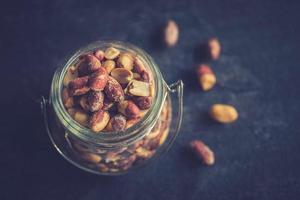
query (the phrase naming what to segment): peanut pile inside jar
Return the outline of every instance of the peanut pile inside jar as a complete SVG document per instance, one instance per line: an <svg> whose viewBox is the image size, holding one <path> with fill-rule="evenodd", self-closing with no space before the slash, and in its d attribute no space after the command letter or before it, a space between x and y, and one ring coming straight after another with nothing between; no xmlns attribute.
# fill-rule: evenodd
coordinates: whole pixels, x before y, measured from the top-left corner
<svg viewBox="0 0 300 200"><path fill-rule="evenodd" d="M113 47L102 50L98 50L80 56L78 61L68 68L63 81L64 87L62 93L62 98L64 105L71 117L81 125L91 129L95 134L106 131L108 132L125 130L138 122L147 112L151 106L155 92L153 80L150 70L146 68L144 64L138 56L130 52L122 51Z"/></svg>

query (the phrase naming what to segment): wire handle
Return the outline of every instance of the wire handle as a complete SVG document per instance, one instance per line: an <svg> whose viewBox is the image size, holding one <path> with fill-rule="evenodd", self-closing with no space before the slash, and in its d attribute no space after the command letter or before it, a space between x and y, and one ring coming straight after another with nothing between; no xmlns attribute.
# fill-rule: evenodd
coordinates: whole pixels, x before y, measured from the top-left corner
<svg viewBox="0 0 300 200"><path fill-rule="evenodd" d="M175 140L179 132L181 126L183 115L183 93L184 85L182 80L178 80L178 81L170 85L171 86L166 85L167 89L170 93L174 93L177 92L178 104L178 112L176 121L175 125L176 124L175 128L174 133L170 139L169 142L170 143L166 145L166 149L163 151L167 152L172 145L172 144Z"/></svg>

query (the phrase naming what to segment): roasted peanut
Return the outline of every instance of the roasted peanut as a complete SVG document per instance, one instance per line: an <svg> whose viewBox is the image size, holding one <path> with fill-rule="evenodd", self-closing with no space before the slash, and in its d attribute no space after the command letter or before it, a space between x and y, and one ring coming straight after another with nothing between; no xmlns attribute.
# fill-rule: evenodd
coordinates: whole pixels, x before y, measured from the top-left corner
<svg viewBox="0 0 300 200"><path fill-rule="evenodd" d="M101 156L98 155L93 153L89 153L85 152L87 153L82 153L81 156L83 159L89 162L94 163L98 163L102 160Z"/></svg>
<svg viewBox="0 0 300 200"><path fill-rule="evenodd" d="M209 66L204 64L200 64L202 65L199 65L197 70L198 80L200 85L204 91L210 90L215 84L216 82L216 77L215 75Z"/></svg>
<svg viewBox="0 0 300 200"><path fill-rule="evenodd" d="M66 108L70 108L74 106L74 100L71 96L70 98L69 92L67 88L64 88L62 92L62 97L63 103Z"/></svg>
<svg viewBox="0 0 300 200"><path fill-rule="evenodd" d="M95 132L99 132L103 130L107 125L108 121L109 123L110 118L109 113L105 111L101 110L98 111L92 114L90 121L90 125L91 129Z"/></svg>
<svg viewBox="0 0 300 200"><path fill-rule="evenodd" d="M126 69L130 71L131 70L133 69L133 63L134 59L132 55L128 53L124 53L120 54L120 55L118 59L118 65L121 67Z"/></svg>
<svg viewBox="0 0 300 200"><path fill-rule="evenodd" d="M98 50L94 52L95 57L98 58L99 61L102 61L104 57L104 52L102 50Z"/></svg>
<svg viewBox="0 0 300 200"><path fill-rule="evenodd" d="M103 106L102 109L107 111L107 110L111 109L114 105L114 102L106 98L104 98Z"/></svg>
<svg viewBox="0 0 300 200"><path fill-rule="evenodd" d="M208 48L209 54L211 58L211 59L216 60L220 57L221 50L221 46L219 40L216 38L212 38L208 40Z"/></svg>
<svg viewBox="0 0 300 200"><path fill-rule="evenodd" d="M121 86L113 77L109 76L108 79L106 86L104 90L107 97L111 100L115 102L119 102L123 100L124 100L124 92Z"/></svg>
<svg viewBox="0 0 300 200"><path fill-rule="evenodd" d="M81 97L79 101L80 106L86 111L89 111L90 108L89 105L87 98L87 96L85 95Z"/></svg>
<svg viewBox="0 0 300 200"><path fill-rule="evenodd" d="M82 110L76 110L74 114L74 120L76 121L83 126L88 126L89 115L84 111Z"/></svg>
<svg viewBox="0 0 300 200"><path fill-rule="evenodd" d="M124 68L116 68L111 71L111 76L117 80L120 84L126 84L130 82L133 78L133 73L130 71Z"/></svg>
<svg viewBox="0 0 300 200"><path fill-rule="evenodd" d="M140 119L141 118L135 118L127 120L126 125L126 129L130 128L131 127L137 123Z"/></svg>
<svg viewBox="0 0 300 200"><path fill-rule="evenodd" d="M89 110L92 112L93 112L97 111L103 107L104 95L101 91L91 91L88 93L87 100L89 106Z"/></svg>
<svg viewBox="0 0 300 200"><path fill-rule="evenodd" d="M140 147L136 149L136 153L138 157L145 158L150 158L154 153L153 151L147 150L147 149L143 147Z"/></svg>
<svg viewBox="0 0 300 200"><path fill-rule="evenodd" d="M89 77L87 76L83 76L85 77L80 77L75 79L71 81L70 81L68 86L69 88L69 92L70 96L74 96L81 95L86 93L91 89L88 86L88 81Z"/></svg>
<svg viewBox="0 0 300 200"><path fill-rule="evenodd" d="M107 128L111 131L120 131L125 129L126 125L126 119L123 115L117 114L119 115L116 115L110 119L108 127L109 125L110 127L111 128Z"/></svg>
<svg viewBox="0 0 300 200"><path fill-rule="evenodd" d="M134 68L133 70L137 73L139 74L145 71L146 71L146 69L143 62L136 56L134 59Z"/></svg>
<svg viewBox="0 0 300 200"><path fill-rule="evenodd" d="M140 97L136 98L135 103L136 101L137 105L140 109L145 110L150 108L152 103L152 97L148 96L149 97Z"/></svg>
<svg viewBox="0 0 300 200"><path fill-rule="evenodd" d="M78 77L78 73L76 67L74 66L70 66L67 70L65 75L64 77L63 84L64 86L68 86L69 82L73 80Z"/></svg>
<svg viewBox="0 0 300 200"><path fill-rule="evenodd" d="M175 45L177 43L179 35L179 29L175 21L171 20L169 20L165 29L165 41L167 45L167 46L171 47Z"/></svg>
<svg viewBox="0 0 300 200"><path fill-rule="evenodd" d="M102 91L105 87L107 83L108 79L108 74L104 68L102 67L100 67L96 72L92 74L89 80L89 85L92 90L97 91Z"/></svg>
<svg viewBox="0 0 300 200"><path fill-rule="evenodd" d="M111 72L115 67L116 66L115 61L111 60L106 60L103 65L103 66L106 70L108 74L111 73Z"/></svg>
<svg viewBox="0 0 300 200"><path fill-rule="evenodd" d="M230 123L236 121L238 117L238 113L236 109L233 106L224 104L214 104L210 109L210 116L215 120L221 123Z"/></svg>
<svg viewBox="0 0 300 200"><path fill-rule="evenodd" d="M190 144L193 149L197 155L198 156L201 158L206 165L213 165L215 161L215 157L213 151L205 144L200 140L195 140L190 143Z"/></svg>
<svg viewBox="0 0 300 200"><path fill-rule="evenodd" d="M132 95L137 96L150 96L150 87L149 83L144 82L142 81L132 80L128 85L126 89L127 92Z"/></svg>
<svg viewBox="0 0 300 200"><path fill-rule="evenodd" d="M120 52L118 49L111 47L107 49L106 50L104 54L104 56L107 60L108 59L112 60L119 56Z"/></svg>
<svg viewBox="0 0 300 200"><path fill-rule="evenodd" d="M129 100L124 100L126 101L119 102L118 107L118 111L130 119L139 117L140 111L138 107L136 106L134 102Z"/></svg>
<svg viewBox="0 0 300 200"><path fill-rule="evenodd" d="M80 58L80 62L78 68L78 72L80 76L85 76L92 72L94 72L98 70L101 66L101 62L93 55L89 54L85 55L84 55Z"/></svg>

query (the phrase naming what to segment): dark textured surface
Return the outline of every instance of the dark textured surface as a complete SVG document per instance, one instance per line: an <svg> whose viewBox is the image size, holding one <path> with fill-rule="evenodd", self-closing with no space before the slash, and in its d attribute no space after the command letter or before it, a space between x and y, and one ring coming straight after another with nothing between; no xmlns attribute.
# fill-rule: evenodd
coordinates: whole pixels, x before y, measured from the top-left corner
<svg viewBox="0 0 300 200"><path fill-rule="evenodd" d="M299 117L300 77L299 58L300 38L299 13L300 5L299 1L248 1L244 0L224 1L220 0L168 1L141 1L117 3L113 1L67 1L42 1L2 2L0 10L0 30L1 96L1 119L2 135L0 145L1 155L1 199L62 199L66 200L119 199L204 199L273 199L297 199L300 194ZM95 40L107 38L131 42L149 52L159 65L168 84L182 78L185 83L185 114L180 134L172 148L165 157L143 169L127 175L118 177L101 177L86 173L74 167L62 158L51 145L43 125L38 102L39 95L48 95L52 75L57 65L78 48ZM199 91L192 67L199 62L196 46L209 36L218 36L222 43L223 51L220 60L211 64L218 77L218 84L212 91L205 93ZM229 103L236 106L240 114L239 121L230 125L222 126L211 121L206 114L209 106L217 102ZM216 164L212 167L203 167L187 149L189 141L201 137L216 153ZM161 27L169 17L177 21L181 29L179 44L174 48L165 50L158 40Z"/></svg>

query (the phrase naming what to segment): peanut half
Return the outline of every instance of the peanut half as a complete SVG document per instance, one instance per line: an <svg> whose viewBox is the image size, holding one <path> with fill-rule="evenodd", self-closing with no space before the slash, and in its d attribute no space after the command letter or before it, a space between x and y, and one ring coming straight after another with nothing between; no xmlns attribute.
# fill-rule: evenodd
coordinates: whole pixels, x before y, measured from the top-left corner
<svg viewBox="0 0 300 200"><path fill-rule="evenodd" d="M106 50L104 54L104 56L107 60L108 59L112 60L118 57L120 53L121 52L117 49L113 47L111 47L107 49Z"/></svg>
<svg viewBox="0 0 300 200"><path fill-rule="evenodd" d="M214 104L210 109L210 116L215 120L221 123L230 123L236 121L238 117L238 113L236 109L233 106L224 104Z"/></svg>
<svg viewBox="0 0 300 200"><path fill-rule="evenodd" d="M124 53L120 54L120 55L118 59L118 64L119 66L128 70L132 70L133 69L133 65L134 59L132 55L128 53Z"/></svg>
<svg viewBox="0 0 300 200"><path fill-rule="evenodd" d="M124 84L126 84L130 82L133 78L133 73L129 70L128 70L125 68L116 68L111 71L111 76L116 79L119 83Z"/></svg>
<svg viewBox="0 0 300 200"><path fill-rule="evenodd" d="M150 84L142 81L132 80L128 85L126 89L125 90L130 94L136 96L150 96Z"/></svg>

